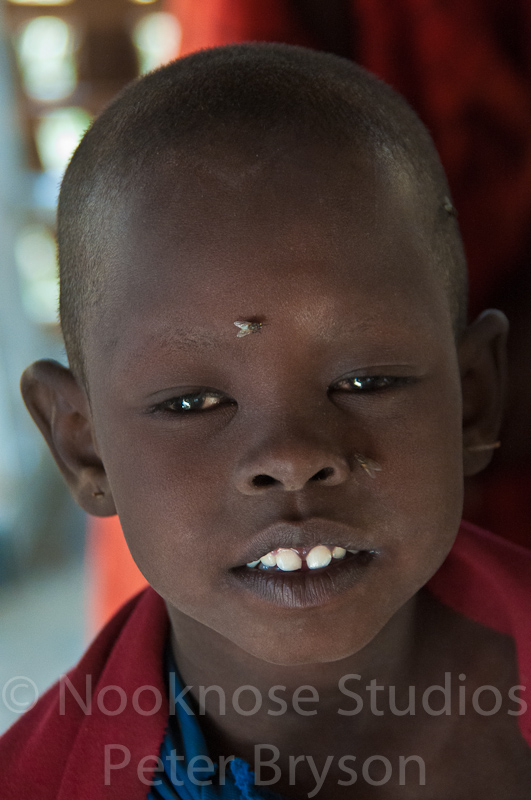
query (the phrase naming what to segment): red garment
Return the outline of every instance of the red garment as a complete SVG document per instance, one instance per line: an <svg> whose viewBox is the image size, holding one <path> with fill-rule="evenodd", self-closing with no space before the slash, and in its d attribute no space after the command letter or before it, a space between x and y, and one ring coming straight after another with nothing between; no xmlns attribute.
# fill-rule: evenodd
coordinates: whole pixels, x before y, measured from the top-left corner
<svg viewBox="0 0 531 800"><path fill-rule="evenodd" d="M137 766L143 757L158 755L168 718L167 699L155 714L144 716L134 710L132 701L136 690L144 686L153 687L164 699L163 652L168 630L168 619L164 601L149 587L122 608L99 635L80 662L68 675L83 701L87 697L86 678L92 676L93 709L91 715L85 714L68 689L65 693L65 714L61 715L59 684L54 685L0 740L0 770L3 800L19 800L26 797L35 800L145 800L149 787L138 779ZM519 696L528 704L526 713L518 717L522 735L531 747L531 593L528 588L531 571L531 553L467 523L462 523L459 535L447 559L428 585L436 597L456 611L499 632L513 636L516 643L520 681L526 688ZM104 745L121 745L128 748L131 755L129 767L110 771L110 785L104 786ZM115 689L101 696L102 689L118 685L124 690L127 703L123 712L113 716L103 713L97 703L99 697L103 708L114 710L119 705ZM154 704L153 691L146 690L137 701L142 710L150 711ZM120 763L125 755L122 750L111 752L111 763ZM146 782L151 778L148 767L155 768L155 761L144 763Z"/></svg>

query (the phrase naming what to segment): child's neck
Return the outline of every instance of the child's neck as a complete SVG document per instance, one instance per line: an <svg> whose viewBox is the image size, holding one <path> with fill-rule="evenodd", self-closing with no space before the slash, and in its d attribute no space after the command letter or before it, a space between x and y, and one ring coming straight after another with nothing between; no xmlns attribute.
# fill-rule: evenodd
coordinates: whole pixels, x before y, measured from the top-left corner
<svg viewBox="0 0 531 800"><path fill-rule="evenodd" d="M190 692L199 705L201 699L201 687L219 686L226 701L225 713L220 715L219 690L207 692L203 699L205 712L204 721L216 719L216 727L225 732L228 740L239 739L246 741L267 741L268 728L274 728L278 735L280 719L283 730L290 731L289 736L300 726L308 729L312 720L318 720L321 726L330 714L337 725L339 709L355 708L355 701L348 692L360 692L374 679L380 684L397 686L398 691L412 679L422 661L420 629L425 630L430 600L421 592L406 603L373 640L361 651L339 661L288 666L267 663L247 653L222 636L184 615L172 613L172 648L184 685L193 687ZM254 695L264 699L260 712L246 716L234 709L232 699L239 688L251 685L256 691L247 690L241 694L241 708L254 707ZM292 699L295 692L302 686L314 688L315 692L301 690L301 696L308 698L312 693L319 701L303 701L295 708ZM269 699L269 691L278 686L276 694L287 702L287 708L281 716L267 711L279 712L279 702ZM318 709L317 715L300 714L297 708L307 711ZM363 714L356 716L363 728ZM338 718L352 720L352 715Z"/></svg>
<svg viewBox="0 0 531 800"><path fill-rule="evenodd" d="M439 797L471 797L480 784L482 797L499 797L511 780L510 797L520 797L531 780L529 751L520 734L516 718L505 712L493 718L474 713L469 699L496 676L496 685L503 698L510 698L510 689L518 684L519 678L513 641L450 610L423 588L361 652L340 661L294 667L275 666L255 659L216 635L203 639L205 628L199 633L178 618L174 622L173 646L184 683L193 686L192 695L200 699L199 687L218 686L226 698L226 714L219 714L219 694L206 695L205 714L199 719L212 760L237 755L256 767L256 749L265 746L265 763L272 757L271 748L278 748L279 782L270 788L285 798L315 796L316 779L312 764L322 769L331 756L333 762L319 795L322 800L349 800L353 789L344 786L345 774L339 766L341 757L355 755L358 767L376 754L384 753L396 765L401 756L415 754L429 769L429 786L437 788ZM444 684L446 674L452 676L451 715L434 715L419 703L425 692ZM252 685L265 699L259 712L246 717L235 711L231 701L236 688ZM395 775L393 785L375 794L373 786L357 784L356 797L388 797L390 788L396 798L418 797L418 779L414 776L407 786L398 783ZM315 716L303 716L294 709L291 700L298 686L313 686L319 695L318 703L302 704L303 710L317 709ZM346 675L361 675L360 680L351 680L347 687L365 700L362 712L352 716L341 715L337 709L355 709L356 699L341 692L339 682ZM287 688L278 694L288 702L285 714L274 716L268 714L268 692L272 686ZM404 716L390 713L389 690L393 686L396 709L407 710L409 689L414 688L417 710ZM466 673L467 705L465 716L461 716L460 673ZM385 691L375 697L375 707L370 706L366 687L373 681ZM292 757L306 754L297 767L296 786L291 779ZM442 703L440 696L432 700L436 706ZM266 778L271 778L271 769L266 767ZM480 743L470 750L470 742Z"/></svg>

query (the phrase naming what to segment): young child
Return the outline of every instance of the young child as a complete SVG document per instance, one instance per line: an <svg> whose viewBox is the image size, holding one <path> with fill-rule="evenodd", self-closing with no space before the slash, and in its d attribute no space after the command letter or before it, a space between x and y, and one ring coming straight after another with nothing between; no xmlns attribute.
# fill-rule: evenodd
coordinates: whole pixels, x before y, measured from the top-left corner
<svg viewBox="0 0 531 800"><path fill-rule="evenodd" d="M58 220L62 326L71 369L46 360L30 366L22 378L23 395L78 503L91 515L119 515L131 553L151 586L118 612L78 665L6 734L0 746L4 798L116 799L167 798L426 798L430 800L529 798L531 781L529 554L461 521L463 478L484 469L497 445L503 395L506 318L491 309L467 326L465 265L455 215L442 169L426 130L403 100L364 70L337 57L281 45L240 45L200 52L148 75L126 89L85 134L62 183Z"/></svg>

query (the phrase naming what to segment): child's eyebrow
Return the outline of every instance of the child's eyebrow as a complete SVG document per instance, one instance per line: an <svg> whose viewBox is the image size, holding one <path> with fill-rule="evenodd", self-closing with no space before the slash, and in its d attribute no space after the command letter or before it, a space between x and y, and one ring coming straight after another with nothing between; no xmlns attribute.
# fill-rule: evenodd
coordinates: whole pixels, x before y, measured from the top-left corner
<svg viewBox="0 0 531 800"><path fill-rule="evenodd" d="M119 348L122 353L116 355L121 363L119 367L127 369L134 361L153 358L154 351L165 350L169 352L173 350L185 349L196 352L200 350L219 352L220 347L230 346L233 342L237 349L243 347L236 335L237 331L233 326L233 322L227 322L226 329L220 330L204 327L186 328L170 322L159 320L147 332L137 339L132 331L124 340L126 344ZM394 358L398 349L418 342L418 328L403 328L399 331L395 329L391 338L375 341L364 341L364 348L377 348L379 358L384 358L388 352L389 357ZM380 320L377 314L372 320L360 320L355 324L333 325L325 331L320 331L320 339L327 342L348 341L351 337L370 334L374 325Z"/></svg>
<svg viewBox="0 0 531 800"><path fill-rule="evenodd" d="M171 326L171 328L158 331L155 335L158 344L162 343L172 345L178 344L193 347L213 347L218 345L221 337L221 335L207 329L198 329L192 330ZM227 333L231 333L228 329Z"/></svg>
<svg viewBox="0 0 531 800"><path fill-rule="evenodd" d="M133 328L118 345L115 356L123 365L132 364L137 360L152 359L155 351L165 350L169 351L183 349L212 351L219 350L220 346L229 344L233 337L236 341L235 330L231 323L226 325L227 330L221 331L206 327L190 328L185 328L174 323L164 323L158 322L151 325L140 334Z"/></svg>

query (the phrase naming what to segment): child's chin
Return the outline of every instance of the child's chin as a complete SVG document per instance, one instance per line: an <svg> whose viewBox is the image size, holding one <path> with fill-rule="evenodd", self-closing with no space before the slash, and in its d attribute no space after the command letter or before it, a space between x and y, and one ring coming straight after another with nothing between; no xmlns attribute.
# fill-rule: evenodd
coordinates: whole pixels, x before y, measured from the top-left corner
<svg viewBox="0 0 531 800"><path fill-rule="evenodd" d="M250 653L264 662L279 666L291 666L293 667L314 664L321 664L330 663L343 660L353 656L363 648L363 646L358 649L352 650L344 648L339 648L333 652L328 648L316 651L314 647L306 652L302 649L297 652L289 653L283 650L264 653L254 652Z"/></svg>
<svg viewBox="0 0 531 800"><path fill-rule="evenodd" d="M352 657L361 651L380 632L380 625L370 631L359 631L354 635L347 638L344 631L334 636L330 629L325 635L320 635L315 631L309 634L293 631L292 635L279 636L273 641L239 641L235 643L251 655L265 662L280 666L296 666L331 663Z"/></svg>

